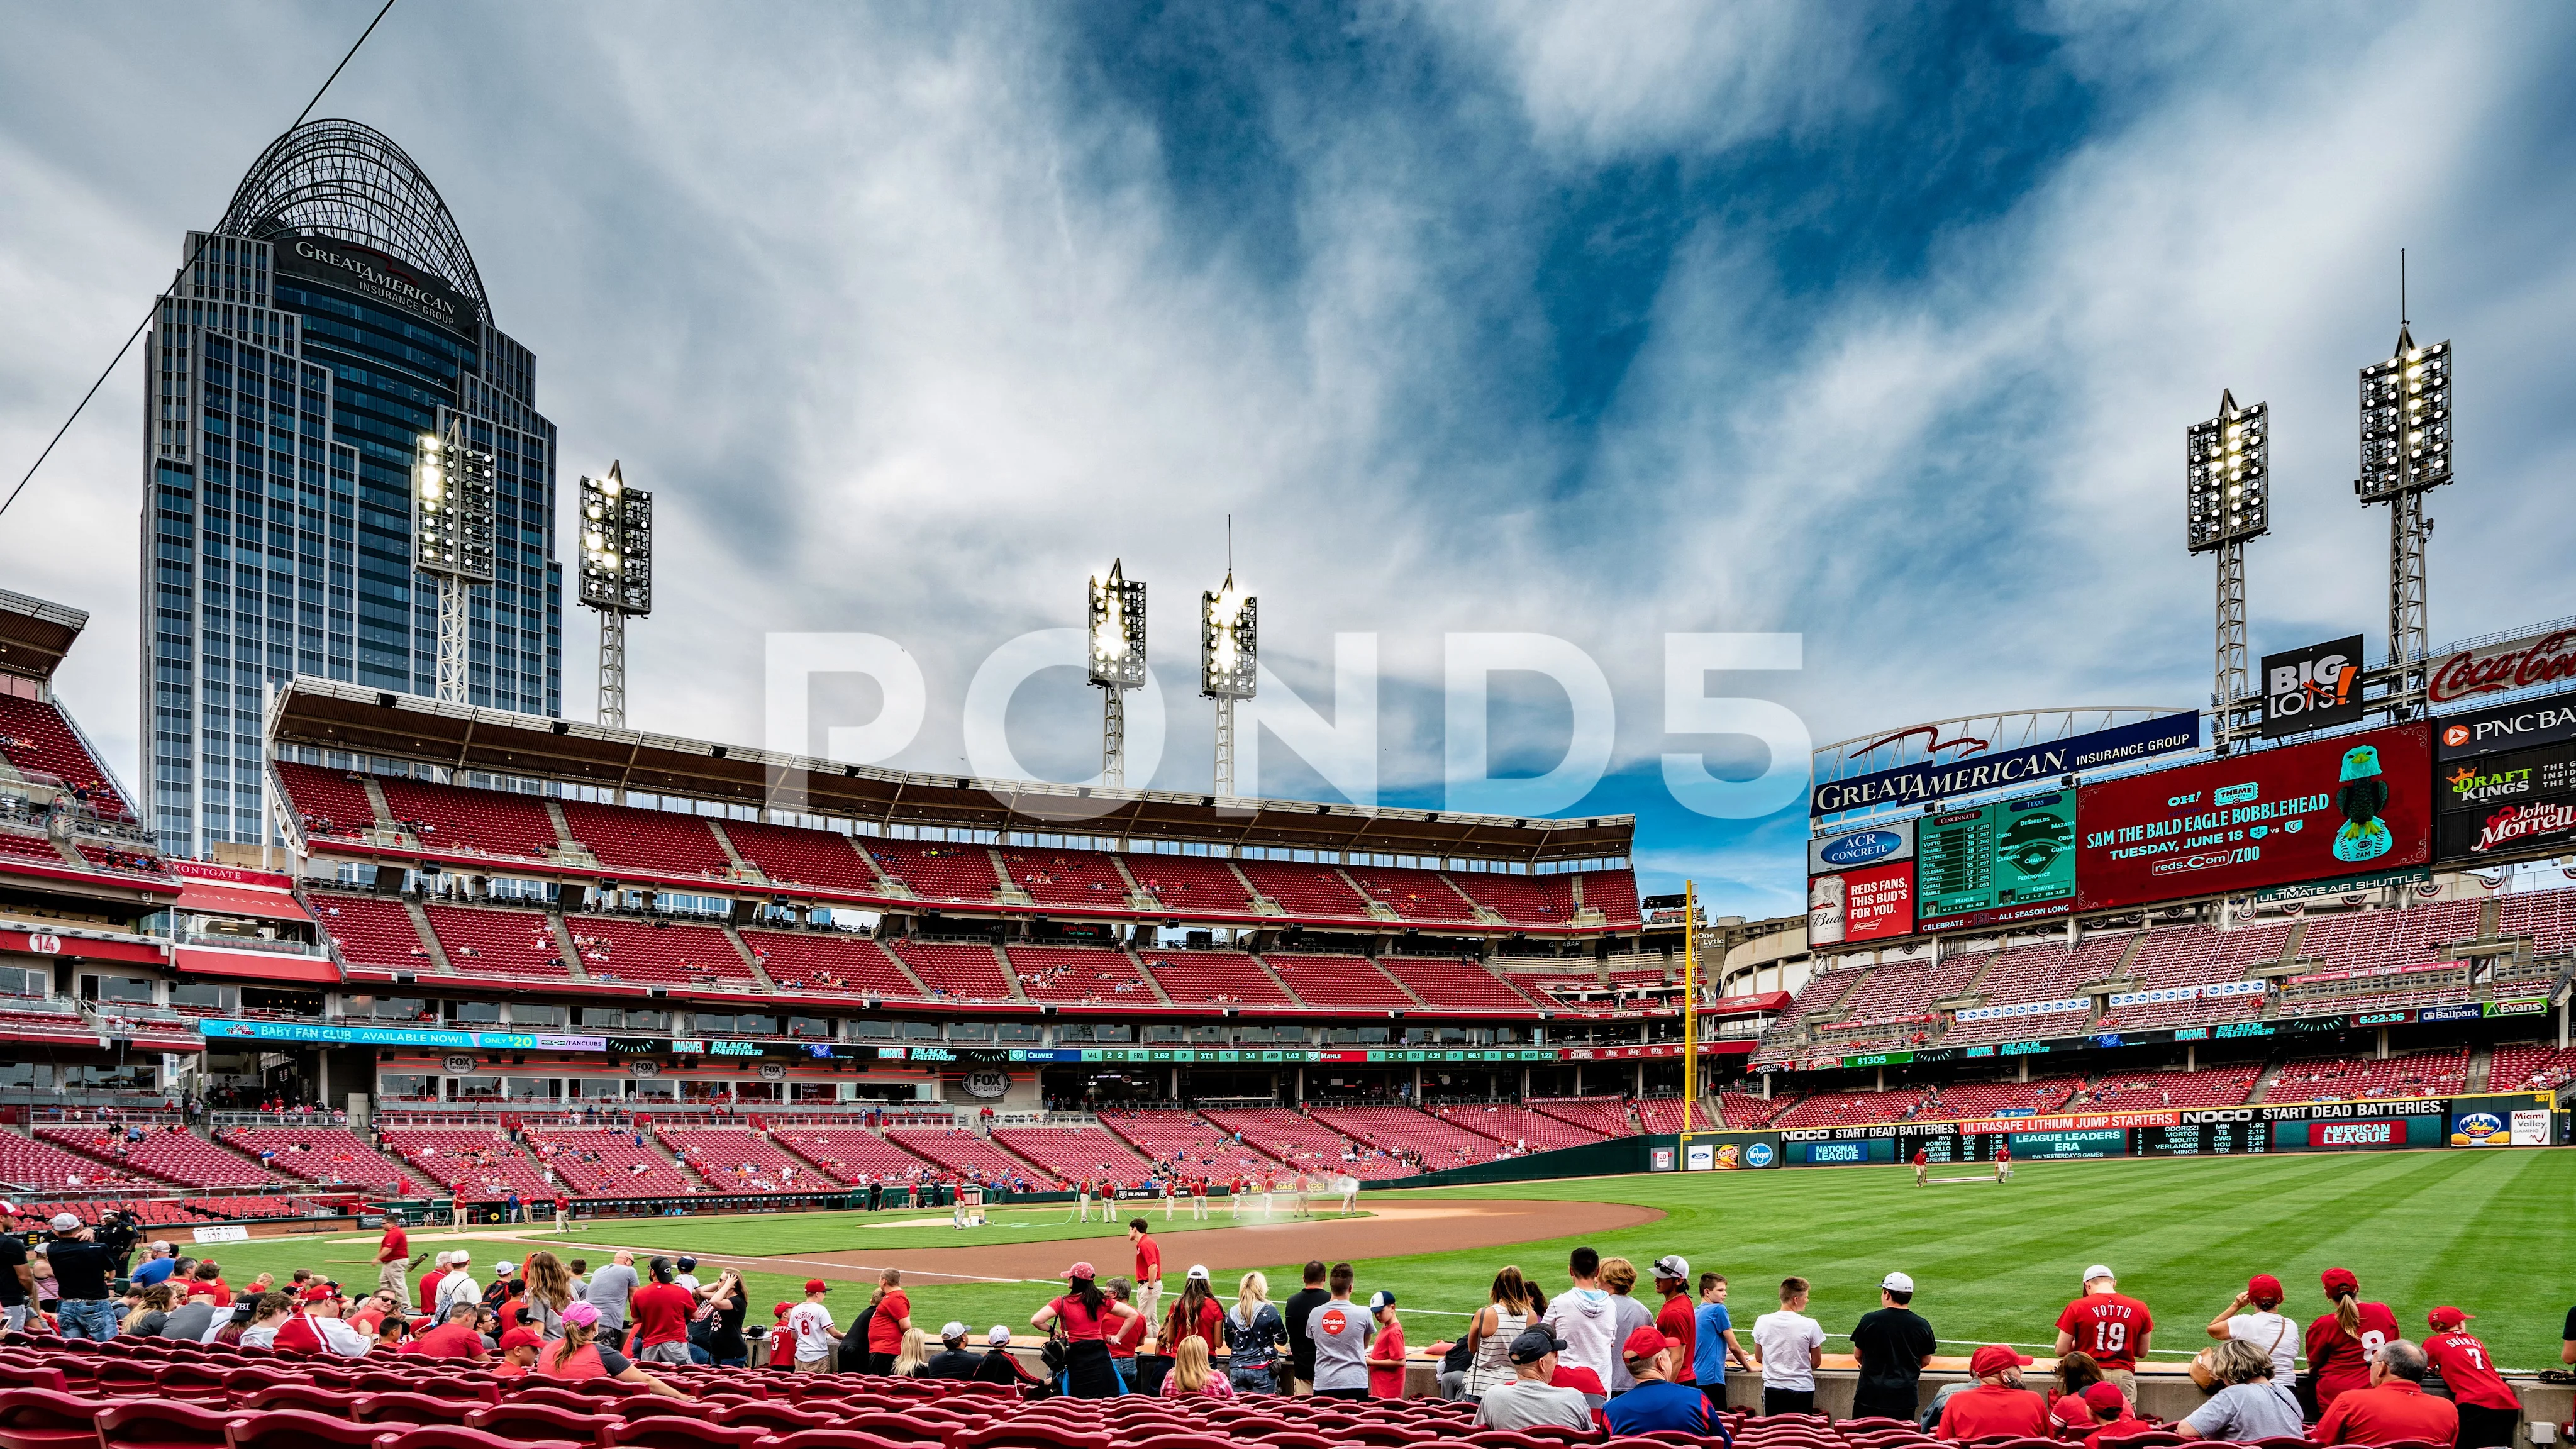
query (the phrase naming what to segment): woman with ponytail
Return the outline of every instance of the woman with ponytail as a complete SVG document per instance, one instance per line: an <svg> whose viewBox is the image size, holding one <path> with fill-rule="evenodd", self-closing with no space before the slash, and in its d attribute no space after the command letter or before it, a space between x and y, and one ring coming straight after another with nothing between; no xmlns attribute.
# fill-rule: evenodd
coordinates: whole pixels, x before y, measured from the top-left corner
<svg viewBox="0 0 2576 1449"><path fill-rule="evenodd" d="M563 1338L540 1349L532 1372L536 1376L574 1381L608 1378L643 1385L656 1394L683 1399L692 1397L660 1378L641 1370L616 1349L596 1342L600 1311L588 1302L576 1301L562 1311Z"/></svg>
<svg viewBox="0 0 2576 1449"><path fill-rule="evenodd" d="M2314 1382L2314 1398L2320 1415L2342 1392L2369 1387L2372 1360L2382 1346L2402 1337L2392 1311L2384 1303L2361 1301L2356 1276L2347 1269L2337 1267L2324 1270L2320 1284L2332 1309L2309 1324L2304 1344Z"/></svg>
<svg viewBox="0 0 2576 1449"><path fill-rule="evenodd" d="M1117 1397L1127 1391L1110 1359L1106 1338L1109 1323L1139 1316L1134 1306L1111 1298L1099 1289L1092 1264L1077 1261L1067 1272L1067 1292L1042 1307L1031 1319L1033 1326L1064 1342L1060 1367L1050 1358L1050 1367L1057 1367L1063 1395L1074 1398Z"/></svg>

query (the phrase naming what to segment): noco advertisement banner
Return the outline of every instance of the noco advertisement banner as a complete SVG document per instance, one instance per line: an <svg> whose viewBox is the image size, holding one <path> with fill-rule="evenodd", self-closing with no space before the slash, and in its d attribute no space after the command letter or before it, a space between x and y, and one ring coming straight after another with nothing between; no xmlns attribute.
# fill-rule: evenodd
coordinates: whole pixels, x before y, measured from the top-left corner
<svg viewBox="0 0 2576 1449"><path fill-rule="evenodd" d="M2076 875L2081 909L2107 909L2187 897L2248 891L2299 881L2428 864L2434 850L2429 727L2418 723L2292 746L2081 787Z"/></svg>
<svg viewBox="0 0 2576 1449"><path fill-rule="evenodd" d="M2059 791L1976 808L1924 817L1917 843L1918 871L1915 907L1918 930L1939 930L1981 927L2067 914L2076 899L2076 793Z"/></svg>

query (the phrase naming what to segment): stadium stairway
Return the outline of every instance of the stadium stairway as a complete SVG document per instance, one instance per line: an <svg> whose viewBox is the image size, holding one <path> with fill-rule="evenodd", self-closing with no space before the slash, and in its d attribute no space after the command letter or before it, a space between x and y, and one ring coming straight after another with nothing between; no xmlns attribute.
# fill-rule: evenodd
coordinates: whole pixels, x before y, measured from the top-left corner
<svg viewBox="0 0 2576 1449"><path fill-rule="evenodd" d="M554 939L573 980L587 983L589 978L580 948L575 942L565 917L558 911L549 911L547 917Z"/></svg>
<svg viewBox="0 0 2576 1449"><path fill-rule="evenodd" d="M733 946L746 969L750 972L761 993L768 995L780 994L776 985L768 975L762 962L731 921L719 923L721 934ZM731 854L731 847L728 842L724 848Z"/></svg>
<svg viewBox="0 0 2576 1449"><path fill-rule="evenodd" d="M2247 1104L2260 1104L2267 1100L2269 1092L2287 1064L2277 1060L2266 1064L2260 1076L2246 1099Z"/></svg>
<svg viewBox="0 0 2576 1449"><path fill-rule="evenodd" d="M714 817L702 818L739 879L766 881L766 876L740 853L725 830L721 819Z"/></svg>
<svg viewBox="0 0 2576 1449"><path fill-rule="evenodd" d="M404 909L428 954L437 974L454 975L452 963L432 928L419 898L407 893L400 898ZM382 797L370 778L369 792L382 810Z"/></svg>
<svg viewBox="0 0 2576 1449"><path fill-rule="evenodd" d="M378 779L373 773L361 771L360 775L361 783L373 813L372 828L399 836L404 834L393 825L393 817Z"/></svg>
<svg viewBox="0 0 2576 1449"><path fill-rule="evenodd" d="M2479 1044L2472 1048L2464 1090L2471 1093L2485 1093L2488 1088L2494 1052L2493 1044Z"/></svg>

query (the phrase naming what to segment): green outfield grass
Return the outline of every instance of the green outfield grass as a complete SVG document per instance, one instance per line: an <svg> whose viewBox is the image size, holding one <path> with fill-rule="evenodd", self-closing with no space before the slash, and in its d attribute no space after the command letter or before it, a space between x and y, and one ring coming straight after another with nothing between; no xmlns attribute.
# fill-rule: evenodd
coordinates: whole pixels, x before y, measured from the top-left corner
<svg viewBox="0 0 2576 1449"><path fill-rule="evenodd" d="M2084 1266L2104 1261L2157 1313L2156 1358L2179 1358L2207 1341L2201 1329L2253 1272L2275 1272L2293 1292L2288 1310L2303 1323L2326 1309L2315 1283L2323 1267L2345 1265L2418 1336L2429 1307L2452 1303L2480 1316L2473 1327L2509 1367L2555 1366L2562 1322L2576 1290L2576 1234L2565 1225L2576 1194L2576 1152L2515 1149L2020 1164L2015 1183L1915 1189L1904 1166L1648 1176L1367 1195L1365 1203L1435 1197L1627 1202L1664 1209L1664 1221L1616 1233L1360 1262L1360 1290L1395 1289L1414 1345L1446 1337L1483 1298L1494 1269L1515 1262L1552 1291L1562 1284L1565 1253L1580 1241L1643 1266L1670 1252L1729 1275L1739 1328L1774 1305L1778 1279L1795 1273L1815 1283L1813 1314L1836 1335L1876 1302L1874 1285L1887 1270L1906 1270L1920 1285L1916 1304L1944 1340L2045 1346ZM600 1223L581 1236L699 1252L792 1253L900 1242L947 1247L978 1236L939 1228L849 1228L849 1214ZM1047 1294L1042 1284L957 1284L920 1279L908 1285L920 1323L1024 1324ZM319 1266L349 1284L373 1278L364 1246L271 1241L215 1247L234 1283L261 1269ZM795 1295L804 1272L750 1274L755 1322ZM1267 1269L1277 1297L1296 1287L1294 1264ZM832 1296L841 1323L862 1300L855 1284ZM995 1230L984 1241L1032 1241L1034 1230ZM558 1251L603 1262L605 1254L575 1240ZM475 1249L486 1270L503 1248L488 1242Z"/></svg>
<svg viewBox="0 0 2576 1449"><path fill-rule="evenodd" d="M844 1250L956 1248L996 1242L1022 1243L1100 1239L1124 1248L1127 1220L1142 1215L1157 1237L1243 1225L1259 1218L1232 1219L1224 1199L1215 1199L1206 1222L1195 1221L1185 1213L1165 1222L1159 1204L1122 1204L1113 1221L1101 1221L1096 1204L1090 1222L1075 1222L1073 1203L989 1211L983 1228L952 1228L948 1209L737 1216L718 1219L669 1218L601 1221L578 1227L565 1241L588 1240L667 1252L716 1252L750 1257ZM1339 1200L1317 1206L1316 1217L1338 1216ZM1273 1215L1273 1222L1293 1221L1293 1214L1283 1210Z"/></svg>

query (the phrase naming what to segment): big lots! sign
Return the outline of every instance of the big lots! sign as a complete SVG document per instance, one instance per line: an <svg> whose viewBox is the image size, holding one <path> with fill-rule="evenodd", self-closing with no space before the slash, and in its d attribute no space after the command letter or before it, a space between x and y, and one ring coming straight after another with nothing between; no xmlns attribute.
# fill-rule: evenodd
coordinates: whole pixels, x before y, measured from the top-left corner
<svg viewBox="0 0 2576 1449"><path fill-rule="evenodd" d="M2434 703L2446 703L2481 694L2511 690L2576 677L2576 631L2559 630L2454 653L2440 662L2431 674L2430 695Z"/></svg>

